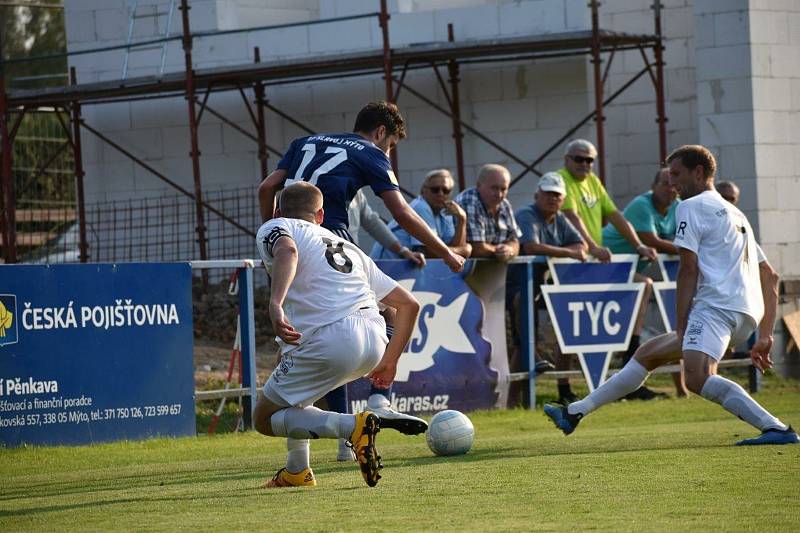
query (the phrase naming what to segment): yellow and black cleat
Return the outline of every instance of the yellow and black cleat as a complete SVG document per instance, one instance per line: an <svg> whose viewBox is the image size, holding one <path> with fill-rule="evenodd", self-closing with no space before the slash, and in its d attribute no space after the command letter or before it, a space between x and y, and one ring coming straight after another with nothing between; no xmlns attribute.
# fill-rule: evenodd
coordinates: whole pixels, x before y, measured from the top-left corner
<svg viewBox="0 0 800 533"><path fill-rule="evenodd" d="M375 444L375 436L380 430L380 418L371 412L366 411L355 415L355 428L349 440L350 444L354 451L364 479L368 486L374 487L381 477L378 472L382 467L378 453Z"/></svg>
<svg viewBox="0 0 800 533"><path fill-rule="evenodd" d="M310 468L306 468L298 473L291 473L284 467L275 474L272 479L265 483L262 488L302 487L313 487L317 484L313 472Z"/></svg>

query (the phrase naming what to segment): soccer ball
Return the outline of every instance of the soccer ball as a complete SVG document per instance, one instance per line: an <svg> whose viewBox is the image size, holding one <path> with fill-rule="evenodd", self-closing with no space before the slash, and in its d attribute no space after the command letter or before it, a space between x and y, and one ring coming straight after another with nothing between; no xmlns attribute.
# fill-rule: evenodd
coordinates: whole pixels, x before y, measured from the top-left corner
<svg viewBox="0 0 800 533"><path fill-rule="evenodd" d="M434 415L426 432L426 442L433 453L441 456L466 454L470 449L474 439L474 428L470 419L461 412L454 410L445 410Z"/></svg>

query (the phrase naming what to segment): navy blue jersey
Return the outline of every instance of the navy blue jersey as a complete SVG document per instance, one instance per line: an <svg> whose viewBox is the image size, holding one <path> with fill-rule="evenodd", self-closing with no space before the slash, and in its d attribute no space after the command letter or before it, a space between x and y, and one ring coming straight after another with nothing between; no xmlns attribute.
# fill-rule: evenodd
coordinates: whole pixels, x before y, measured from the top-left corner
<svg viewBox="0 0 800 533"><path fill-rule="evenodd" d="M322 226L331 230L348 228L348 207L359 189L369 184L375 194L388 190L398 190L399 186L391 167L390 159L371 142L356 134L322 134L295 139L276 167L287 171L286 186L301 180L310 182L323 192L325 216Z"/></svg>

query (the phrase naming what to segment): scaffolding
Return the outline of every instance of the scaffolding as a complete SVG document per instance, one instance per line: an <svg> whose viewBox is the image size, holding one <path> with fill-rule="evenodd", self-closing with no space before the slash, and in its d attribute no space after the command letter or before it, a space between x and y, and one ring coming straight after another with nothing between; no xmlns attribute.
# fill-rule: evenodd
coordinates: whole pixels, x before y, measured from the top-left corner
<svg viewBox="0 0 800 533"><path fill-rule="evenodd" d="M54 109L70 119L61 123L67 139L64 146L73 153L80 262L91 259L87 237L81 141L82 132L89 132L195 203L197 255L201 261L209 258L206 212L212 213L247 236L255 236L253 229L223 211L204 196L198 142L198 127L205 112L211 114L257 143L261 176L266 176L269 153L280 156L282 152L267 143L266 109L310 133L315 132L266 100L266 87L278 84L317 81L378 74L384 76L386 99L395 102L406 91L450 119L456 160L456 175L460 190L465 187L462 139L466 132L487 143L523 168L511 181L512 187L529 173L542 176L536 166L587 123L595 121L598 156L598 176L606 183L604 108L644 75L649 75L655 91L660 160L666 158L666 126L660 1L653 3L654 34L634 34L604 30L599 27L599 1L590 0L591 30L458 42L449 24L447 42L391 48L387 2L380 0L380 12L317 21L232 30L192 33L189 24L189 0L181 0L182 35L117 46L69 52L65 55L101 52L182 40L185 69L180 72L79 85L72 67L69 86L59 88L5 91L4 65L18 60L0 60L0 132L2 140L0 243L4 263L17 263L17 218L14 185L11 169L12 147L21 121L26 114L42 108ZM529 163L461 119L459 95L460 65L556 58L590 55L593 68L594 109ZM193 39L260 30L343 21L369 17L377 19L382 33L382 49L295 60L261 62L259 48L254 49L254 63L220 68L194 69L192 57ZM85 121L80 111L83 104L136 101L179 96L186 97L194 188L189 191ZM615 54L631 50L640 51L644 67L612 94L604 95L604 86ZM251 133L208 105L211 92L238 91L256 132ZM431 69L448 105L442 106L408 84L405 79L409 70ZM255 107L245 95L245 87L253 90ZM393 153L392 164L397 171L397 156ZM446 68L448 81L440 71Z"/></svg>

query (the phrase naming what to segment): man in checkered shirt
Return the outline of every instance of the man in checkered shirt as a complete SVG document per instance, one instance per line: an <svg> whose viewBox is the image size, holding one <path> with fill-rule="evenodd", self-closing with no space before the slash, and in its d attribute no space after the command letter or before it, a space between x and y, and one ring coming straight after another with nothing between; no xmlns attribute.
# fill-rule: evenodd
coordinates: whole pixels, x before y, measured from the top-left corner
<svg viewBox="0 0 800 533"><path fill-rule="evenodd" d="M456 198L456 202L465 210L467 217L466 239L472 247L472 257L481 257L492 258L502 261L509 261L518 255L521 232L516 222L511 204L506 198L510 183L510 174L507 168L496 164L487 164L480 169L475 187L464 190Z"/></svg>

